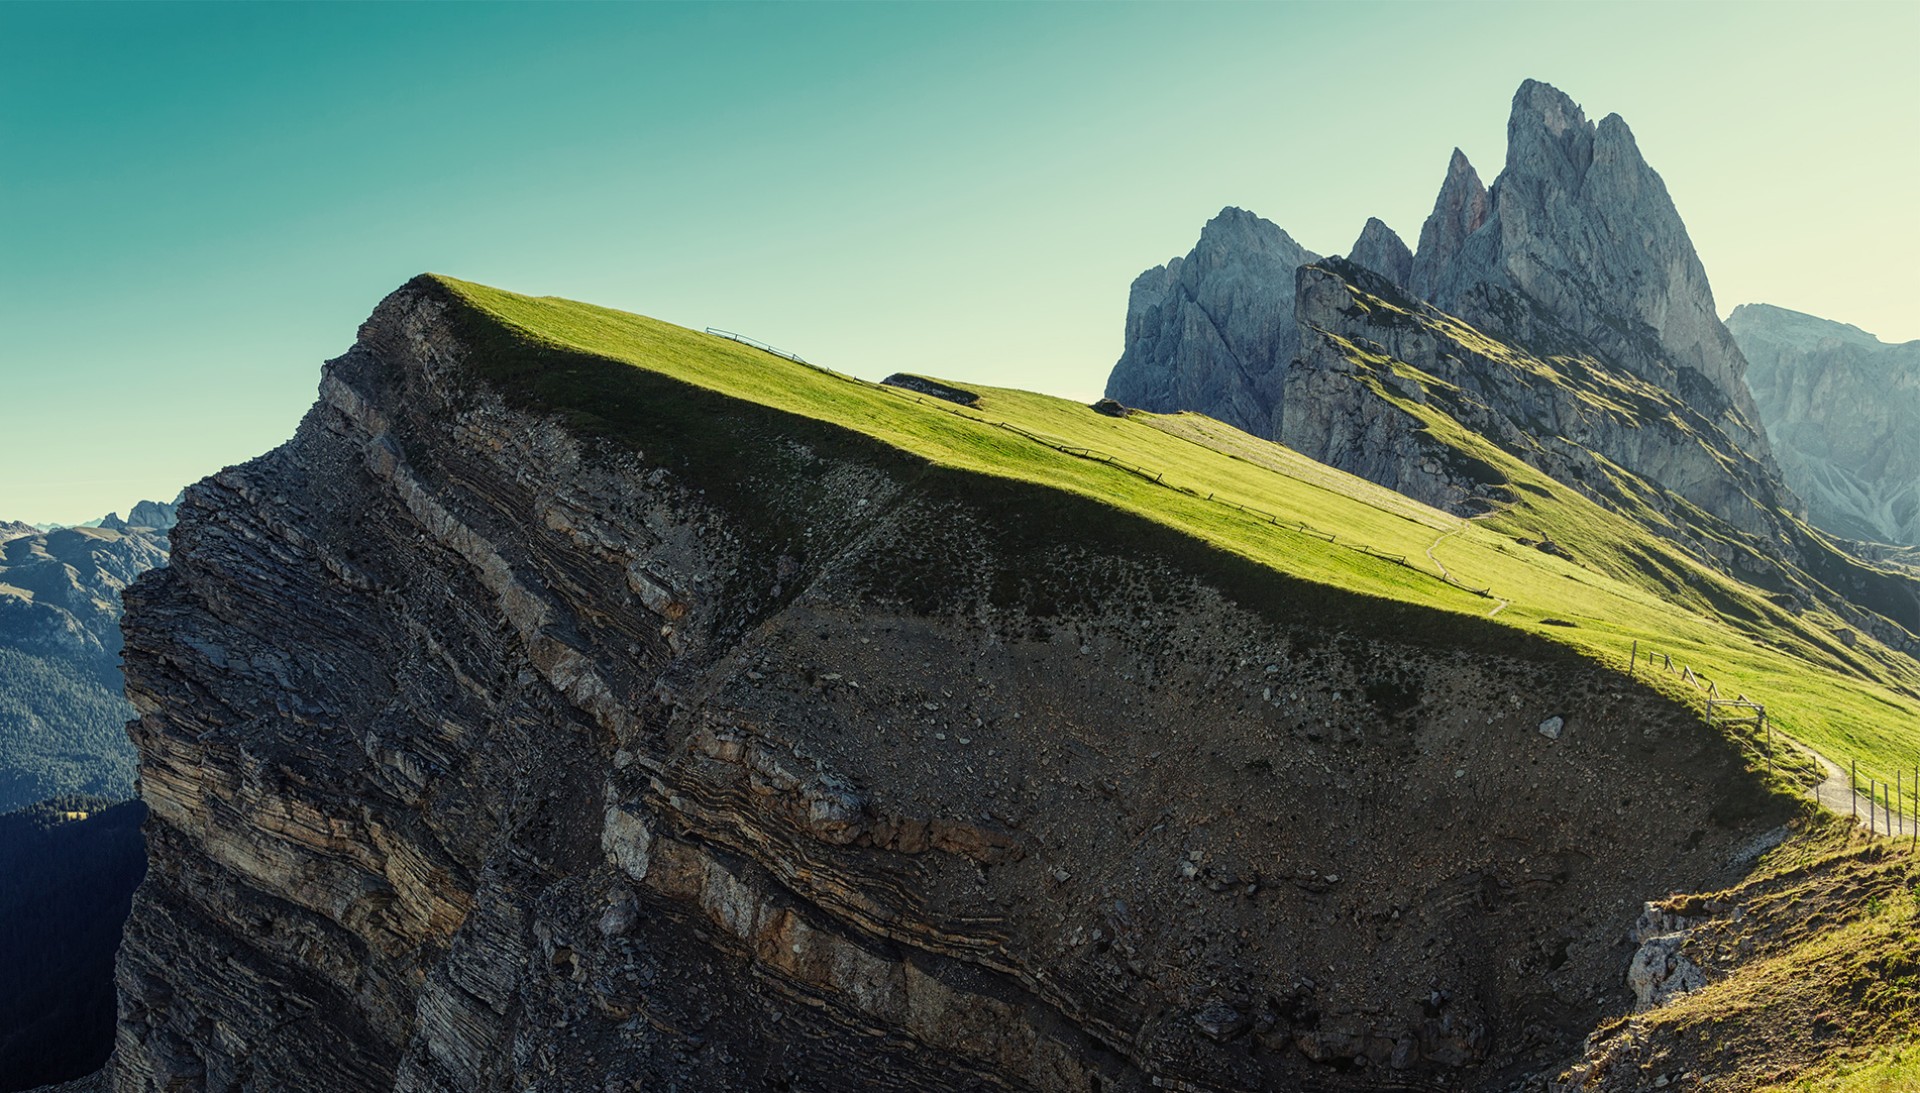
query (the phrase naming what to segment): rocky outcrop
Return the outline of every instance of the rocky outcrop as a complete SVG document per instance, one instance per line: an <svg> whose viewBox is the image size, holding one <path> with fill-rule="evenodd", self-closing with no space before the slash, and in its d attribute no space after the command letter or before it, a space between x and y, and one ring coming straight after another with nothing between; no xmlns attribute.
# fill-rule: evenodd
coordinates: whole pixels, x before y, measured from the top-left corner
<svg viewBox="0 0 1920 1093"><path fill-rule="evenodd" d="M1369 218L1347 257L1350 261L1385 277L1396 285L1408 285L1412 279L1413 256L1399 236L1383 222L1376 218Z"/></svg>
<svg viewBox="0 0 1920 1093"><path fill-rule="evenodd" d="M1420 298L1433 298L1442 279L1453 267L1467 240L1486 223L1490 197L1479 176L1463 152L1457 146L1453 151L1447 172L1431 213L1423 224L1409 279L1402 283Z"/></svg>
<svg viewBox="0 0 1920 1093"><path fill-rule="evenodd" d="M108 513L97 526L112 530L125 530L135 528L144 528L159 531L170 529L176 523L179 498L174 503L167 503L143 500L130 509L124 520L114 513Z"/></svg>
<svg viewBox="0 0 1920 1093"><path fill-rule="evenodd" d="M1725 322L1750 365L1746 375L1784 478L1806 504L1809 520L1832 533L1850 539L1920 547L1920 386L1920 341L1889 345L1859 328L1764 304L1738 306Z"/></svg>
<svg viewBox="0 0 1920 1093"><path fill-rule="evenodd" d="M1427 298L1440 308L1537 352L1586 352L1685 399L1747 456L1732 476L1757 480L1773 473L1764 434L1743 378L1745 361L1717 314L1705 273L1662 180L1644 160L1625 121L1614 113L1593 124L1567 95L1531 79L1516 92L1509 121L1506 165L1489 194L1486 219L1452 254L1437 253ZM1662 482L1735 525L1756 529L1756 519L1734 498L1718 491L1694 498L1675 483ZM1452 188L1461 161L1457 153L1446 184Z"/></svg>
<svg viewBox="0 0 1920 1093"><path fill-rule="evenodd" d="M1772 496L1791 509L1798 503L1775 488L1777 472L1743 376L1746 362L1717 315L1703 268L1661 179L1644 160L1625 121L1613 114L1594 124L1564 92L1530 79L1516 93L1509 121L1506 165L1487 196L1485 222L1459 239L1462 216L1454 207L1475 208L1463 158L1457 150L1417 260L1416 291L1443 310L1535 353L1587 355L1682 398L1724 441L1713 441L1733 462L1664 467L1625 465L1747 532L1766 532L1774 511L1753 501Z"/></svg>
<svg viewBox="0 0 1920 1093"><path fill-rule="evenodd" d="M498 344L445 288L422 278L387 299L324 377L321 398L288 445L188 490L172 562L130 592L127 663L153 858L122 948L116 1090L994 1089L1493 1089L1572 1054L1602 1011L1627 1005L1617 939L1648 894L1718 885L1732 849L1777 820L1734 745L1655 692L1527 634L1452 615L1444 624L1240 563L1066 493L935 468L859 436L685 387L641 368L572 359L602 404L660 418L632 444L578 429L589 415L533 409L526 384L483 379Z"/></svg>
<svg viewBox="0 0 1920 1093"><path fill-rule="evenodd" d="M1684 951L1691 923L1685 918L1663 910L1649 902L1630 936L1637 946L1627 974L1627 983L1634 993L1636 1010L1641 1011L1665 1005L1676 997L1707 986L1707 975Z"/></svg>
<svg viewBox="0 0 1920 1093"><path fill-rule="evenodd" d="M1317 259L1279 227L1244 210L1228 207L1206 225L1192 252L1141 274L1130 289L1124 351L1108 380L1105 396L1130 406L1161 412L1195 408L1262 437L1277 434L1285 365L1298 341L1293 316L1292 280L1295 269Z"/></svg>
<svg viewBox="0 0 1920 1093"><path fill-rule="evenodd" d="M1667 191L1618 115L1592 124L1574 101L1548 85L1528 80L1512 101L1505 168L1489 190L1457 148L1412 262L1404 262L1390 231L1374 220L1356 241L1350 267L1382 282L1360 286L1338 262L1295 265L1294 331L1234 357L1235 368L1174 365L1225 357L1206 323L1165 321L1166 314L1212 314L1208 283L1175 264L1144 274L1129 312L1129 352L1116 367L1114 385L1156 393L1141 406L1203 412L1459 514L1483 513L1507 496L1472 448L1482 440L1689 548L1699 560L1797 603L1824 602L1897 649L1920 649L1920 587L1805 527L1802 503L1782 479L1745 382L1746 360L1717 316L1705 275ZM1212 267L1235 269L1234 300L1257 297L1249 278L1280 278L1287 263L1237 261L1219 252L1234 236L1218 233L1207 250ZM1445 414L1464 430L1437 429L1392 402L1433 388L1419 376L1443 379ZM1357 382L1353 364L1372 354L1399 362L1377 378ZM1188 287L1174 312L1165 304L1175 280ZM1180 386L1174 379L1203 372L1208 384Z"/></svg>

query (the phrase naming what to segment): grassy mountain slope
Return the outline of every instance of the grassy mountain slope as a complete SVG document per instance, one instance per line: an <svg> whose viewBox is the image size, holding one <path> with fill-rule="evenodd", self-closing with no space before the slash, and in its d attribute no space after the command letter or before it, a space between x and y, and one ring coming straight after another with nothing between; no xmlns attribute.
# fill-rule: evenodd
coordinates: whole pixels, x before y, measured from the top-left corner
<svg viewBox="0 0 1920 1093"><path fill-rule="evenodd" d="M1485 633L1484 626L1544 638L1625 669L1629 648L1657 649L1716 682L1723 694L1743 693L1765 703L1777 726L1822 750L1853 758L1889 777L1920 757L1902 729L1920 714L1920 667L1862 637L1851 647L1836 639L1823 616L1787 612L1764 592L1709 570L1671 545L1470 434L1427 405L1405 404L1516 484L1522 502L1496 517L1467 523L1207 419L1187 415L1110 417L1073 402L1033 393L963 385L981 397L968 407L791 362L733 342L628 313L552 298L535 298L436 277L483 360L476 363L513 396L567 416L579 430L699 455L702 443L697 415L675 414L675 399L745 414L772 412L819 423L822 442L876 442L935 468L1038 485L1148 520L1267 569L1367 597L1346 602L1356 611L1410 607L1436 632ZM599 373L612 361L672 382L653 385L646 406L609 396ZM1703 705L1703 693L1662 672L1650 683ZM1524 544L1545 537L1569 546L1574 562Z"/></svg>

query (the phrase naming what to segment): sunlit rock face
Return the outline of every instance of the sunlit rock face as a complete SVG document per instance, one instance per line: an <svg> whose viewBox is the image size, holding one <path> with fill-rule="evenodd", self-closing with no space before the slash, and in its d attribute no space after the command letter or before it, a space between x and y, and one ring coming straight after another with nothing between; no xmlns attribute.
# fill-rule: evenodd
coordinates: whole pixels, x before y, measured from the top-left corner
<svg viewBox="0 0 1920 1093"><path fill-rule="evenodd" d="M1559 1067L1603 1014L1629 1005L1619 940L1648 895L1716 887L1739 844L1778 821L1730 743L1658 693L1528 634L1456 617L1426 628L1398 609L1236 564L1145 521L1117 523L1070 496L973 476L953 480L879 446L829 446L791 422L771 430L722 412L701 417L703 461L676 457L667 436L616 444L520 409L478 376L445 292L418 281L388 299L324 376L321 399L286 446L189 489L169 565L129 591L127 664L153 859L120 958L117 1090L792 1090L1505 1089L1517 1075ZM605 396L648 406L648 374L625 368Z"/></svg>
<svg viewBox="0 0 1920 1093"><path fill-rule="evenodd" d="M1207 223L1191 253L1140 274L1131 287L1126 322L1126 349L1107 382L1106 395L1126 405L1157 411L1198 410L1260 436L1278 435L1285 364L1299 343L1293 312L1293 272L1320 257L1300 246L1280 227L1241 209L1227 208Z"/></svg>
<svg viewBox="0 0 1920 1093"><path fill-rule="evenodd" d="M1738 306L1726 322L1749 363L1748 379L1786 481L1806 502L1810 520L1835 534L1851 539L1911 546L1920 545L1920 341L1891 345L1853 326L1763 304Z"/></svg>

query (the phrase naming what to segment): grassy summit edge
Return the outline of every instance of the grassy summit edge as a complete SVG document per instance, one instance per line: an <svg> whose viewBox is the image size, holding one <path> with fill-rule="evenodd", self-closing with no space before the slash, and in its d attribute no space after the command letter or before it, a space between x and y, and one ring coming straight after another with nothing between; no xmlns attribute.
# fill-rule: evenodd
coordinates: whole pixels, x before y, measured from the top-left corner
<svg viewBox="0 0 1920 1093"><path fill-rule="evenodd" d="M1117 419L1051 396L966 384L981 400L969 409L785 360L734 342L621 311L549 297L531 297L429 274L407 286L446 301L457 336L472 351L468 365L519 407L557 415L580 434L615 440L682 468L723 504L759 507L734 470L760 439L783 437L880 463L1005 516L1000 533L1015 538L1073 538L1157 553L1214 582L1247 605L1283 620L1314 616L1351 630L1481 651L1600 660L1621 669L1633 643L1669 651L1736 690L1764 699L1781 727L1822 750L1863 757L1890 772L1913 767L1914 750L1896 726L1920 715L1910 680L1862 678L1861 666L1778 617L1731 618L1712 611L1713 596L1677 605L1654 587L1518 546L1514 533L1379 496L1381 488L1324 467L1309 480L1284 473L1287 450L1208 421L1202 430L1139 412ZM1606 525L1608 537L1691 577L1697 566L1571 491L1561 490L1540 517ZM1459 578L1494 590L1506 608L1488 620L1494 602L1441 579L1427 551ZM1162 480L1059 450L1060 445L1094 450L1158 472ZM1673 680L1641 676L1643 682L1698 706L1700 697ZM1335 534L1333 543L1236 506L1306 523ZM1762 598L1751 590L1734 589L1741 608Z"/></svg>

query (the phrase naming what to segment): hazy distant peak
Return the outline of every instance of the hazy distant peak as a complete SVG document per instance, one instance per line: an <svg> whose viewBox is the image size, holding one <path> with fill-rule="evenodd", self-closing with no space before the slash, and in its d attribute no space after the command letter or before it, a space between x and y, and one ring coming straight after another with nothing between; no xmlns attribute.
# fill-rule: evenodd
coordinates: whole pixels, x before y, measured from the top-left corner
<svg viewBox="0 0 1920 1093"><path fill-rule="evenodd" d="M1902 343L1889 343L1857 326L1766 303L1749 303L1736 306L1725 320L1727 326L1742 338L1756 334L1790 342L1797 345L1810 346L1828 338L1869 347L1885 347Z"/></svg>

